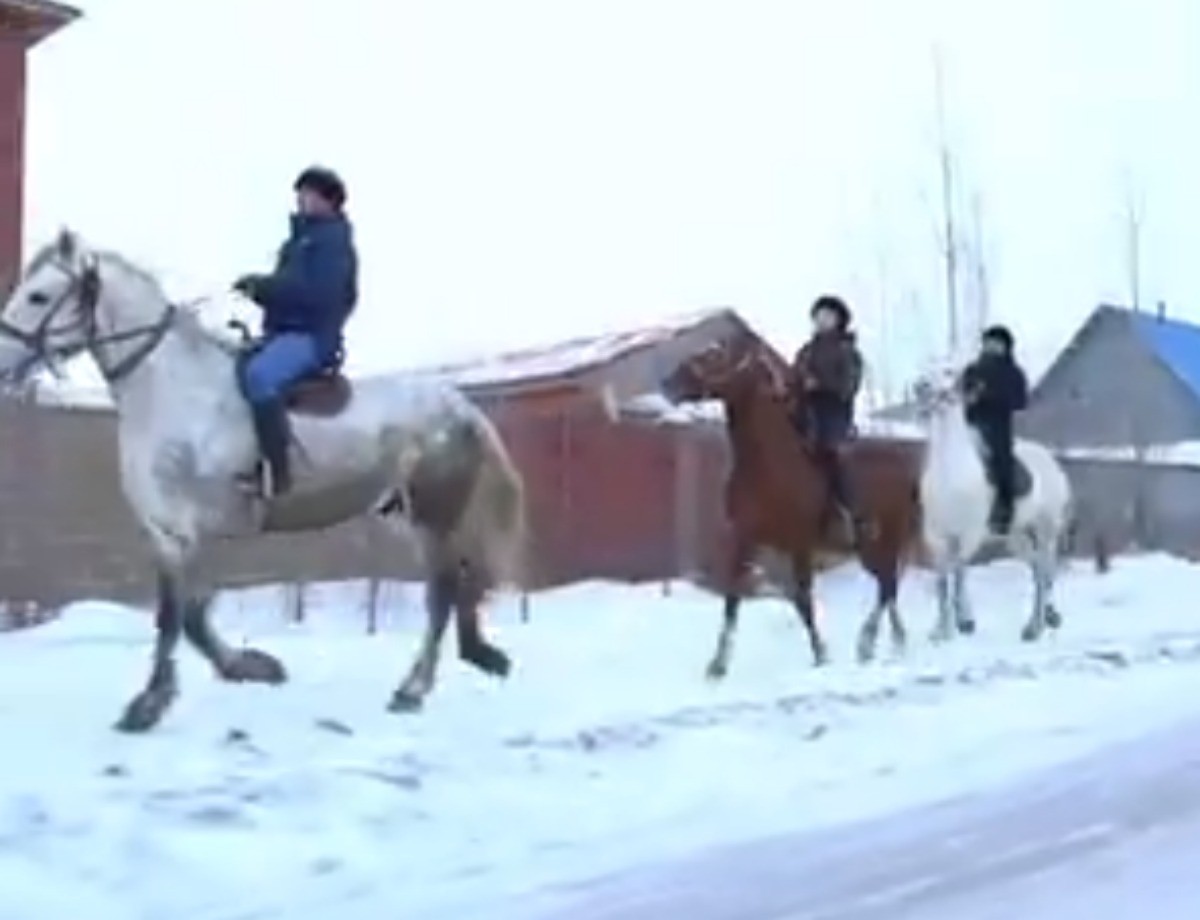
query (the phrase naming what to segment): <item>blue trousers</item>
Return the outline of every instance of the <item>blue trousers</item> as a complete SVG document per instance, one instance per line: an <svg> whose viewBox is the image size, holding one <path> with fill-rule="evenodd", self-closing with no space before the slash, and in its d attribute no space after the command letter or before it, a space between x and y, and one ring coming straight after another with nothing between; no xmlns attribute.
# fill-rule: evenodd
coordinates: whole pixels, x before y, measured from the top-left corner
<svg viewBox="0 0 1200 920"><path fill-rule="evenodd" d="M316 337L300 333L287 332L278 334L268 339L258 351L244 363L242 374L242 389L250 403L257 406L268 405L282 400L286 392L294 383L318 371L322 364Z"/></svg>

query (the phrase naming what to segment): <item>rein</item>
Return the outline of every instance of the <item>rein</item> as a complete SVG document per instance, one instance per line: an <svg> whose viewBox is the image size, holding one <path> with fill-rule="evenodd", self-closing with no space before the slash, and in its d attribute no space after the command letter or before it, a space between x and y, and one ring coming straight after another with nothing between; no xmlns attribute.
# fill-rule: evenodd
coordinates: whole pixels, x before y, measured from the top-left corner
<svg viewBox="0 0 1200 920"><path fill-rule="evenodd" d="M83 347L91 352L106 383L113 385L128 377L160 344L176 319L177 307L170 303L155 322L105 334L99 332L96 317L102 286L98 265L93 259L77 274L57 261L52 264L67 275L71 283L32 331L21 329L0 316L0 334L21 344L29 350L30 356L22 366L22 372L39 362L52 367L55 357L68 357L77 351L75 346L64 348L54 346L53 338L83 330ZM101 347L140 339L133 351L112 365L107 365L102 357ZM77 315L61 325L53 325L61 313L71 302L74 297L78 303Z"/></svg>

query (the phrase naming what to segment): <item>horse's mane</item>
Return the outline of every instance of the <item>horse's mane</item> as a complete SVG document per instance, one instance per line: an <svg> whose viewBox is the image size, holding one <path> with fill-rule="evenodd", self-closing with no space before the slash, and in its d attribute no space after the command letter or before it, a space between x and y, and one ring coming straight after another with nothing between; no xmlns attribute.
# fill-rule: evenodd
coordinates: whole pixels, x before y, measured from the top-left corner
<svg viewBox="0 0 1200 920"><path fill-rule="evenodd" d="M138 265L119 253L109 250L96 251L96 258L104 264L116 267L144 284L166 304L172 304L175 309L174 326L189 339L213 345L234 356L240 351L242 343L239 335L223 328L216 329L204 323L200 309L206 301L173 302L168 298L158 277L150 271Z"/></svg>

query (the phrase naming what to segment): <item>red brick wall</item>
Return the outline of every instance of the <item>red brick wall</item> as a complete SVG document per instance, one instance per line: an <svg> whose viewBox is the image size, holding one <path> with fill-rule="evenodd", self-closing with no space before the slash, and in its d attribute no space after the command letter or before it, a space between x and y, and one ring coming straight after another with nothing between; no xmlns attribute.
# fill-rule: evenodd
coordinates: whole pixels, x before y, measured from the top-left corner
<svg viewBox="0 0 1200 920"><path fill-rule="evenodd" d="M523 411L517 404L495 413L502 434L525 478L529 519L534 539L530 554L530 579L538 584L570 582L578 578L656 578L675 571L677 560L676 445L670 430L612 423L594 408L576 407L555 414Z"/></svg>
<svg viewBox="0 0 1200 920"><path fill-rule="evenodd" d="M22 229L25 78L25 47L18 39L0 34L0 291L13 279L20 266Z"/></svg>

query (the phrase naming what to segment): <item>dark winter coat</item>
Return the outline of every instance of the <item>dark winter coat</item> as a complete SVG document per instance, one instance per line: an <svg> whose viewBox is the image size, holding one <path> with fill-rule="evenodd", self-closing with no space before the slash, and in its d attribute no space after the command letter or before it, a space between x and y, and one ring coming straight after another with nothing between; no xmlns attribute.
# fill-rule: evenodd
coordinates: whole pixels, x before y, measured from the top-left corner
<svg viewBox="0 0 1200 920"><path fill-rule="evenodd" d="M264 309L264 331L268 337L281 332L301 332L316 336L323 359L332 359L341 349L343 328L357 302L357 275L358 263L351 224L344 215L293 215L291 222L291 233L279 251L274 273L259 279L252 296Z"/></svg>
<svg viewBox="0 0 1200 920"><path fill-rule="evenodd" d="M853 333L838 330L816 333L798 352L792 365L792 383L801 403L808 408L808 417L796 420L803 426L814 425L817 440L823 444L836 444L850 435L853 427L853 405L861 385L863 373L863 361Z"/></svg>
<svg viewBox="0 0 1200 920"><path fill-rule="evenodd" d="M1006 430L1011 428L1013 415L1026 407L1028 400L1028 388L1026 376L1014 359L1007 355L983 355L965 369L962 383L967 403L967 418L972 425Z"/></svg>
<svg viewBox="0 0 1200 920"><path fill-rule="evenodd" d="M853 333L835 330L816 334L798 352L793 363L793 382L800 392L807 393L809 399L852 405L861 385L863 369L863 362Z"/></svg>

